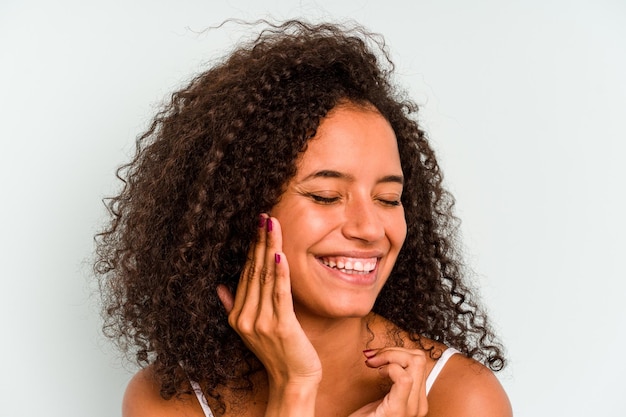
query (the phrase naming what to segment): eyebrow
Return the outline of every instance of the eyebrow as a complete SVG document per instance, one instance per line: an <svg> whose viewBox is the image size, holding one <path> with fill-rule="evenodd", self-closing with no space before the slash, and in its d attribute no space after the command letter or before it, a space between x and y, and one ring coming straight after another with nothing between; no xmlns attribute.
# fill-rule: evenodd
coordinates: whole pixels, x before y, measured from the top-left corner
<svg viewBox="0 0 626 417"><path fill-rule="evenodd" d="M332 170L319 170L321 171L316 171L306 176L301 182L307 182L307 181L319 178L336 178L352 182L356 179L352 175ZM397 183L401 185L405 184L403 176L399 175L387 175L379 179L376 183Z"/></svg>

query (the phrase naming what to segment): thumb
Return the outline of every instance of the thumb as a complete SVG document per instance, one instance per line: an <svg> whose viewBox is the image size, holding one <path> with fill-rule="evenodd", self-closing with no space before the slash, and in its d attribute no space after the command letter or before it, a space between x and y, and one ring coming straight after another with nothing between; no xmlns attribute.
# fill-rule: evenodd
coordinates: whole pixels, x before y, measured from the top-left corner
<svg viewBox="0 0 626 417"><path fill-rule="evenodd" d="M227 313L230 313L233 308L234 304L234 298L231 292L225 285L219 284L217 287L217 294L225 309Z"/></svg>

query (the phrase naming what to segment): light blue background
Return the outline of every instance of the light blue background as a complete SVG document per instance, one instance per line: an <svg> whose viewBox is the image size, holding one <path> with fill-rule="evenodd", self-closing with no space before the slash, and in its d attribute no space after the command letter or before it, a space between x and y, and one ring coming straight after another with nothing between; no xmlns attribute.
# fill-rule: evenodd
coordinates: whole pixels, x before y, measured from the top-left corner
<svg viewBox="0 0 626 417"><path fill-rule="evenodd" d="M2 288L0 292L1 366L0 379L0 416L118 416L124 387L134 369L124 363L100 333L96 289L89 271L93 236L106 216L100 199L115 192L114 168L132 156L135 136L144 129L157 106L210 60L225 53L247 31L234 25L201 34L196 33L229 17L245 18L306 16L315 20L353 18L385 36L398 67L398 80L422 106L421 118L439 154L448 185L457 198L467 258L509 352L510 367L499 375L512 400L516 416L624 416L624 302L625 276L623 264L626 200L624 193L626 140L626 3L619 1L486 1L272 1L4 1L0 3L0 134L1 221L0 244Z"/></svg>

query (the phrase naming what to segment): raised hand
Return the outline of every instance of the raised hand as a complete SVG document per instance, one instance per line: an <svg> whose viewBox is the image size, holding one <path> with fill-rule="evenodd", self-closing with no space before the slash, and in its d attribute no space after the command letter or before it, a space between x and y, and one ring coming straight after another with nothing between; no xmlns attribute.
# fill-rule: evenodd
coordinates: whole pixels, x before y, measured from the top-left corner
<svg viewBox="0 0 626 417"><path fill-rule="evenodd" d="M424 417L428 411L428 405L425 390L426 373L425 368L426 360L424 351L394 347L381 349L365 351L366 365L372 368L377 368L381 376L390 380L392 384L390 390L383 399L369 404L351 414L350 417Z"/></svg>
<svg viewBox="0 0 626 417"><path fill-rule="evenodd" d="M294 395L300 397L308 392L312 394L313 404L310 398L302 399L301 404L313 412L316 391L322 375L322 367L317 353L304 332L294 312L288 263L282 249L282 237L279 221L262 214L259 224L259 239L251 250L240 279L234 301L232 295L225 286L218 287L218 295L229 314L229 323L264 365L267 372L270 386L270 396L268 408L283 409ZM273 415L288 414L278 412Z"/></svg>

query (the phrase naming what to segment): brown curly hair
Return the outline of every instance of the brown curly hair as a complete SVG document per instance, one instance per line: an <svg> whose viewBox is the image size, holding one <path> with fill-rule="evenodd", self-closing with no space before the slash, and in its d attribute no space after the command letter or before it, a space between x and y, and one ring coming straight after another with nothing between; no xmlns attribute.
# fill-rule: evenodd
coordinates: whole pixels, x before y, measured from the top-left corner
<svg viewBox="0 0 626 417"><path fill-rule="evenodd" d="M155 117L149 129L138 138L135 158L116 172L125 185L118 196L105 200L113 220L97 237L96 268L104 300L105 331L142 365L153 364L164 399L185 392L188 378L199 381L208 394L220 399L214 388L227 383L250 388L250 374L263 367L227 323L227 316L215 292L218 284L226 284L234 293L250 244L255 240L259 212L268 212L277 202L285 185L295 174L297 161L325 115L341 101L373 106L390 122L397 139L405 181L403 196L408 235L395 266L374 307L374 311L419 339L419 335L445 343L499 371L505 365L501 349L464 281L454 239L457 222L451 212L455 200L442 188L442 177L435 155L416 120L417 105L403 97L389 80L394 68L382 39L358 27L347 29L337 25L289 21L282 24L269 24L253 41L246 43L170 97L171 101Z"/></svg>

